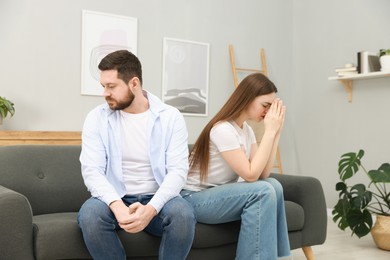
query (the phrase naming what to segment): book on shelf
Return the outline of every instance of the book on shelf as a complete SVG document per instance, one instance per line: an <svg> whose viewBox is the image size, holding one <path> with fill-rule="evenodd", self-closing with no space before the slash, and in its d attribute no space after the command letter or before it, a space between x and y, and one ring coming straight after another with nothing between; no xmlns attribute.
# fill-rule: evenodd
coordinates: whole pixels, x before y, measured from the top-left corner
<svg viewBox="0 0 390 260"><path fill-rule="evenodd" d="M336 68L335 71L336 73L343 72L354 72L356 71L357 73L357 67L353 66L354 67L348 67Z"/></svg>
<svg viewBox="0 0 390 260"><path fill-rule="evenodd" d="M357 70L353 71L341 71L336 74L339 76L345 76L356 75L358 74Z"/></svg>
<svg viewBox="0 0 390 260"><path fill-rule="evenodd" d="M358 74L358 72L357 67L350 63L349 63L342 67L336 68L335 71L336 72L338 76L344 76L349 75Z"/></svg>
<svg viewBox="0 0 390 260"><path fill-rule="evenodd" d="M357 60L358 64L357 69L358 73L363 73L361 74L368 73L378 71L380 71L380 67L379 56L372 52L366 51L362 51L357 53Z"/></svg>

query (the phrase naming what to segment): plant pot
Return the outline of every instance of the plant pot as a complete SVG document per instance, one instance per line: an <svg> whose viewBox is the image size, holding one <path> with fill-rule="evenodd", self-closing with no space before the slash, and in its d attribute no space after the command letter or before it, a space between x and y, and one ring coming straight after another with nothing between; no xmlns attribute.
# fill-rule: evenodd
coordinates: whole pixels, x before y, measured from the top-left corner
<svg viewBox="0 0 390 260"><path fill-rule="evenodd" d="M371 234L377 247L384 250L390 251L390 216L377 215L376 217L376 221L374 225L371 230Z"/></svg>
<svg viewBox="0 0 390 260"><path fill-rule="evenodd" d="M390 55L384 55L380 57L381 72L382 71L386 71L390 72Z"/></svg>

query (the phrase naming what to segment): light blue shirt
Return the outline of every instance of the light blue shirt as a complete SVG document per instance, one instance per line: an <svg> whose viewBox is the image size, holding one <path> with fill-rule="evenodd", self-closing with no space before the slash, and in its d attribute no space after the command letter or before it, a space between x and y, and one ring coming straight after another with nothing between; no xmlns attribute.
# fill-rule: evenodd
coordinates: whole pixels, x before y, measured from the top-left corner
<svg viewBox="0 0 390 260"><path fill-rule="evenodd" d="M120 119L120 111L111 110L107 104L102 104L94 109L88 114L84 123L82 134L82 149L80 157L82 175L86 186L93 196L103 201L108 205L115 200L119 200L126 195L126 191L123 181L121 140ZM150 140L149 155L153 174L159 186L159 188L149 203L159 212L166 202L177 196L185 184L187 179L188 169L188 134L185 122L183 117L177 109L162 102L155 96L148 92L144 91L149 101L149 108L152 114L150 122L148 126L148 133ZM134 152L137 152L137 147L133 147Z"/></svg>

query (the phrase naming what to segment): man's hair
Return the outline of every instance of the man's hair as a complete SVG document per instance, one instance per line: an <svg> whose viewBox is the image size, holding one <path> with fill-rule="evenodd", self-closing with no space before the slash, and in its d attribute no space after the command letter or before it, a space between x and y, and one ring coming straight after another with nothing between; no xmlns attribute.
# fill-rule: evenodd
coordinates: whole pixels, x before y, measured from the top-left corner
<svg viewBox="0 0 390 260"><path fill-rule="evenodd" d="M118 74L118 78L123 80L127 84L133 77L137 77L140 81L142 86L142 67L140 62L138 58L132 53L126 50L118 50L107 55L102 59L98 66L101 71L112 70L117 70Z"/></svg>

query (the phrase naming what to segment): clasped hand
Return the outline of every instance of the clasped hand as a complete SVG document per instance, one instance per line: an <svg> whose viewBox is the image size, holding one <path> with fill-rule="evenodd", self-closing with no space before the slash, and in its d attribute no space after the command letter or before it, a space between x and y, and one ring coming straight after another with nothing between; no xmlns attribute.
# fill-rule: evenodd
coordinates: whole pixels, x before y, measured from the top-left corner
<svg viewBox="0 0 390 260"><path fill-rule="evenodd" d="M127 232L132 233L137 233L141 231L149 224L152 219L157 213L155 209L150 205L143 205L137 202L128 207L123 204L123 206L117 207L113 211L115 215L118 222L119 226Z"/></svg>
<svg viewBox="0 0 390 260"><path fill-rule="evenodd" d="M275 99L271 105L264 119L265 130L272 131L276 134L281 132L282 129L284 124L286 107L283 104L282 100L278 99Z"/></svg>

